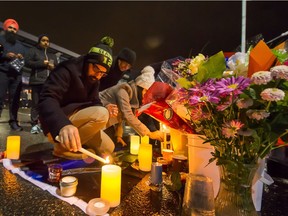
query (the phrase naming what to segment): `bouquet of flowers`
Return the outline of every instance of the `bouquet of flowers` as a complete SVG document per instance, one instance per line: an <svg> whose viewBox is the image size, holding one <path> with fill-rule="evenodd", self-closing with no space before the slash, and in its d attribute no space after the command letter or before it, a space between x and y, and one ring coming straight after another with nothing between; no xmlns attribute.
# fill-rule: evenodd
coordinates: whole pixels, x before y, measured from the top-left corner
<svg viewBox="0 0 288 216"><path fill-rule="evenodd" d="M254 73L251 78L245 77L245 66L247 72L247 59L246 54L237 54L233 56L228 60L230 67L227 69L224 53L220 52L209 58L201 54L193 58L182 61L175 62L175 67L174 71L182 77L178 81L181 87L166 100L172 101L185 106L187 113L186 119L199 135L204 135L206 142L210 142L215 149L212 155L211 162L216 159L218 165L224 164L232 161L236 163L248 164L257 163L258 158L264 158L272 149L277 148L277 140L281 139L287 142L288 126L288 66L284 65L274 66L268 71L261 71Z"/></svg>

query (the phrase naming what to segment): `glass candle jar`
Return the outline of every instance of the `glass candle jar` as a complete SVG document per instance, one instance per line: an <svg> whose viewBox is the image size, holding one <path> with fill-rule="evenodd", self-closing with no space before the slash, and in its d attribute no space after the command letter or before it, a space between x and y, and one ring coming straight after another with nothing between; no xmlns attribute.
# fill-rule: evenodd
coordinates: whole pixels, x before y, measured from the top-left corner
<svg viewBox="0 0 288 216"><path fill-rule="evenodd" d="M68 197L73 196L76 192L78 183L78 179L76 177L70 176L65 176L67 177L63 177L60 181L60 186L61 196Z"/></svg>

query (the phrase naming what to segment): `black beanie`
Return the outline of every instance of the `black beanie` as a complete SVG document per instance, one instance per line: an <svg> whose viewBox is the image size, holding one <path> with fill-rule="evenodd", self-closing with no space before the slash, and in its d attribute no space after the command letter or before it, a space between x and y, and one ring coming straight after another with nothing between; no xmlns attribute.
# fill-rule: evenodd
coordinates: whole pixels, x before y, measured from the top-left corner
<svg viewBox="0 0 288 216"><path fill-rule="evenodd" d="M95 44L89 51L87 55L86 56L86 61L90 63L97 64L98 64L106 68L108 73L113 61L112 54L112 48L114 44L114 39L108 36L107 36L103 38L102 38L100 43Z"/></svg>
<svg viewBox="0 0 288 216"><path fill-rule="evenodd" d="M38 36L38 44L40 44L41 39L46 36L49 40L49 36L46 34L42 34Z"/></svg>
<svg viewBox="0 0 288 216"><path fill-rule="evenodd" d="M136 52L128 48L124 48L119 52L118 57L119 59L123 60L132 65L133 65L136 60Z"/></svg>

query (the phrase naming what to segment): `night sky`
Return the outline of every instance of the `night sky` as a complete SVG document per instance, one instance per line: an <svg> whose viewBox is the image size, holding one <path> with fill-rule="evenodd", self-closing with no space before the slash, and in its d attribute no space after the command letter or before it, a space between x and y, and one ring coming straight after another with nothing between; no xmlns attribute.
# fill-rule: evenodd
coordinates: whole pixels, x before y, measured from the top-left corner
<svg viewBox="0 0 288 216"><path fill-rule="evenodd" d="M225 1L203 1L199 2L193 1L160 1L156 2L148 1L130 1L126 2L116 1L60 2L55 1L51 2L0 2L0 17L2 22L9 17L17 20L22 30L37 36L43 33L47 33L53 43L80 54L85 54L93 44L99 40L102 36L109 35L115 39L114 54L124 47L129 47L137 52L137 62L136 67L141 67L151 63L160 61L180 55L185 57L194 56L201 52L206 55L212 55L221 50L226 51L233 51L241 42L241 22L242 4L240 0L231 2ZM266 42L278 36L282 33L288 31L287 21L288 7L288 1L268 1L264 2L254 1L247 1L247 24L246 35L247 39L261 33Z"/></svg>

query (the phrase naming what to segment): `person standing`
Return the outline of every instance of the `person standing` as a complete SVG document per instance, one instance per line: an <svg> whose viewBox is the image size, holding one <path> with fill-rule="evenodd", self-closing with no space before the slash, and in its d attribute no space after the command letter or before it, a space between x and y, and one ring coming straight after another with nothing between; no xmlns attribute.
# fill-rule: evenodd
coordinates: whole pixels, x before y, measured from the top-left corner
<svg viewBox="0 0 288 216"><path fill-rule="evenodd" d="M53 155L69 159L82 159L82 154L77 152L82 148L82 145L92 149L98 154L102 156L114 152L114 144L107 134L102 131L110 117L117 116L118 112L117 106L112 104L104 107L99 98L99 80L108 73L113 61L112 56L112 47L114 42L112 38L108 37L104 37L101 42L93 46L88 53L88 54L62 62L53 70L44 84L40 97L39 104L39 118L44 133L54 145Z"/></svg>
<svg viewBox="0 0 288 216"><path fill-rule="evenodd" d="M99 90L101 91L115 85L119 82L119 80L123 79L122 83L123 82L128 82L136 78L136 74L134 77L135 72L134 74L132 70L132 67L136 60L136 52L128 48L123 48L114 59L113 64L109 73L106 77L102 78L100 82L100 86Z"/></svg>
<svg viewBox="0 0 288 216"><path fill-rule="evenodd" d="M13 19L6 19L3 24L4 34L0 36L0 42L4 48L3 54L0 60L0 113L2 113L4 102L8 88L9 100L9 124L11 129L17 131L22 131L23 129L18 123L18 113L20 101L20 95L22 87L22 78L21 71L19 72L10 67L9 62L16 59L23 59L25 55L25 49L22 43L16 39L17 34L18 29L19 31L19 26L17 22Z"/></svg>
<svg viewBox="0 0 288 216"><path fill-rule="evenodd" d="M31 117L31 121L32 127L30 132L33 134L37 134L42 132L41 126L39 124L39 117L38 104L41 91L44 83L48 77L50 73L55 67L57 64L57 59L56 55L48 51L50 45L50 41L48 35L43 34L38 37L38 41L37 45L29 50L25 58L25 62L26 66L32 69L31 72L29 84L32 90L32 98Z"/></svg>

